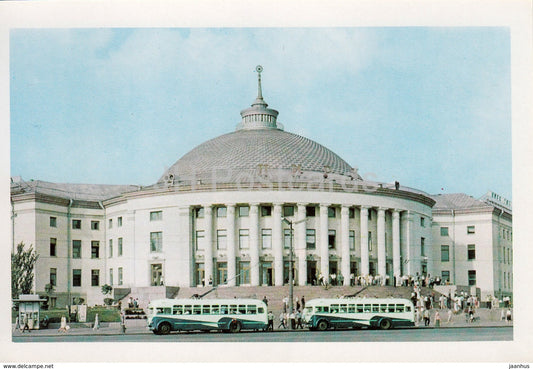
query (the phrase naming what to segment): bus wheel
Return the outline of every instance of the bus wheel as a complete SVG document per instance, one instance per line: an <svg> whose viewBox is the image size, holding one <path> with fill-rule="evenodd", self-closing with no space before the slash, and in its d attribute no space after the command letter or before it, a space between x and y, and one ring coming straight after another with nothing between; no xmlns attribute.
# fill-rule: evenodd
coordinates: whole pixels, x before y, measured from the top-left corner
<svg viewBox="0 0 533 369"><path fill-rule="evenodd" d="M328 324L325 320L321 320L317 325L317 329L320 331L324 331L328 328Z"/></svg>
<svg viewBox="0 0 533 369"><path fill-rule="evenodd" d="M390 320L388 319L382 319L379 324L380 329L385 330L387 330L391 328L392 326L392 324Z"/></svg>
<svg viewBox="0 0 533 369"><path fill-rule="evenodd" d="M241 323L237 321L234 321L230 323L230 325L229 329L231 333L239 333L241 329Z"/></svg>
<svg viewBox="0 0 533 369"><path fill-rule="evenodd" d="M171 327L169 323L163 322L165 323L161 323L158 329L159 333L159 334L164 335L169 334L171 330Z"/></svg>

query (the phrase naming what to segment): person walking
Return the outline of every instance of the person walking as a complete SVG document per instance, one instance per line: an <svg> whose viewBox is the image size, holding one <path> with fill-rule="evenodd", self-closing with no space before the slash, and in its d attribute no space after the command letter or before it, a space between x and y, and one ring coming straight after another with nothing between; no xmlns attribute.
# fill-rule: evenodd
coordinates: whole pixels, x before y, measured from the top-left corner
<svg viewBox="0 0 533 369"><path fill-rule="evenodd" d="M297 328L303 329L302 319L302 315L300 311L298 310L297 309L296 316L296 329L299 329Z"/></svg>
<svg viewBox="0 0 533 369"><path fill-rule="evenodd" d="M265 303L266 306L268 306L268 300L266 296L265 295L262 301Z"/></svg>
<svg viewBox="0 0 533 369"><path fill-rule="evenodd" d="M268 324L267 331L273 331L274 319L274 313L273 315L272 311L269 311L267 316L268 318Z"/></svg>
<svg viewBox="0 0 533 369"><path fill-rule="evenodd" d="M27 329L29 333L28 315L26 314L24 314L22 325L23 326L22 333L24 333Z"/></svg>
<svg viewBox="0 0 533 369"><path fill-rule="evenodd" d="M303 310L305 307L305 298L303 295L301 299L301 304Z"/></svg>
<svg viewBox="0 0 533 369"><path fill-rule="evenodd" d="M507 324L511 324L512 318L512 314L510 309L507 309L506 316L506 318Z"/></svg>
<svg viewBox="0 0 533 369"><path fill-rule="evenodd" d="M285 322L285 315L282 311L279 316L279 320L280 322L278 326L278 329L282 327L283 329L287 329Z"/></svg>
<svg viewBox="0 0 533 369"><path fill-rule="evenodd" d="M429 326L430 324L430 314L428 309L425 309L423 313L424 322L424 326Z"/></svg>
<svg viewBox="0 0 533 369"><path fill-rule="evenodd" d="M435 327L440 327L440 323L441 321L440 315L438 311L436 311L434 319L435 321Z"/></svg>
<svg viewBox="0 0 533 369"><path fill-rule="evenodd" d="M98 312L95 316L94 326L93 327L93 331L95 331L99 329L99 321Z"/></svg>
<svg viewBox="0 0 533 369"><path fill-rule="evenodd" d="M125 315L123 311L122 310L120 314L121 328L121 333L124 334L125 334L126 330Z"/></svg>

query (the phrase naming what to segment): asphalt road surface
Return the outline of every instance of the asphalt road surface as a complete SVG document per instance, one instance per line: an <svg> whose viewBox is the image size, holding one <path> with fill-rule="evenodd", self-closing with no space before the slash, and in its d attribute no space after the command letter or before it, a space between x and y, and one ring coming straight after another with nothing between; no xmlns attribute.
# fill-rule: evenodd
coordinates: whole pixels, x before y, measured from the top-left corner
<svg viewBox="0 0 533 369"><path fill-rule="evenodd" d="M419 342L423 341L440 342L467 341L513 341L513 327L468 327L467 328L411 329L402 329L386 331L376 330L341 330L320 332L303 330L299 331L251 332L242 332L237 334L221 333L203 333L199 332L179 333L174 333L164 336L159 336L151 333L116 335L93 335L27 336L13 337L13 342L140 342Z"/></svg>

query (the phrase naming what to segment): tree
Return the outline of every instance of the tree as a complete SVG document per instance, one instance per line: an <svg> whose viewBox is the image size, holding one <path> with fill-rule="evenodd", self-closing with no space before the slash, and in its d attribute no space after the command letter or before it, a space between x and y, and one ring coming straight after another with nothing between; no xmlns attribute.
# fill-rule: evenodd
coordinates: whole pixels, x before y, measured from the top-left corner
<svg viewBox="0 0 533 369"><path fill-rule="evenodd" d="M34 274L34 269L38 256L34 251L32 246L26 248L24 243L22 242L17 245L17 249L15 253L11 255L11 270L12 298L14 299L18 298L20 294L28 294L32 293Z"/></svg>
<svg viewBox="0 0 533 369"><path fill-rule="evenodd" d="M108 295L112 293L113 287L107 284L106 284L101 287L101 291L104 296ZM112 304L114 300L111 298L104 298L104 302L106 305L110 305Z"/></svg>

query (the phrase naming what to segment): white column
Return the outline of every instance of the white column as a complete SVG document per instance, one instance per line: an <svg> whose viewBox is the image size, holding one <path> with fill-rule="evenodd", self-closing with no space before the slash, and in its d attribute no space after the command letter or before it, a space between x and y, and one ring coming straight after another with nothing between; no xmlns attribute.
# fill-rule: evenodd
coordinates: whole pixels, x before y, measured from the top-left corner
<svg viewBox="0 0 533 369"><path fill-rule="evenodd" d="M404 262L407 266L407 275L414 276L415 270L413 263L413 258L412 253L413 247L413 216L411 211L406 211L402 217L404 221L405 226L406 230L406 238L405 236L406 244L406 253Z"/></svg>
<svg viewBox="0 0 533 369"><path fill-rule="evenodd" d="M396 279L396 285L401 285L401 277L400 254L400 214L398 209L394 209L392 215L392 226L393 248L393 272Z"/></svg>
<svg viewBox="0 0 533 369"><path fill-rule="evenodd" d="M297 223L295 229L295 251L298 261L298 285L302 286L306 285L307 279L306 247L306 204L298 203L297 206Z"/></svg>
<svg viewBox="0 0 533 369"><path fill-rule="evenodd" d="M382 279L382 284L385 284L386 279L386 260L385 237L385 208L378 208L377 230L378 262L378 273Z"/></svg>
<svg viewBox="0 0 533 369"><path fill-rule="evenodd" d="M212 281L214 284L215 279L213 271L213 250L214 246L213 239L213 215L212 208L210 204L203 205L204 210L205 230L205 247L204 254L205 282L207 286L210 276Z"/></svg>
<svg viewBox="0 0 533 369"><path fill-rule="evenodd" d="M319 221L319 238L321 262L320 263L320 272L323 276L326 282L328 281L329 275L329 260L328 237L328 204L320 204Z"/></svg>
<svg viewBox="0 0 533 369"><path fill-rule="evenodd" d="M259 204L255 203L251 203L249 212L250 228L249 234L250 240L250 248L251 280L251 286L259 286L259 280L260 282L259 273L259 211Z"/></svg>
<svg viewBox="0 0 533 369"><path fill-rule="evenodd" d="M360 214L361 244L361 266L360 268L362 276L367 276L369 273L369 262L368 239L368 207L364 206L361 206Z"/></svg>
<svg viewBox="0 0 533 369"><path fill-rule="evenodd" d="M235 221L235 204L226 204L227 212L227 257L228 279L228 286L235 286L237 281L236 280L236 262Z"/></svg>
<svg viewBox="0 0 533 369"><path fill-rule="evenodd" d="M192 246L191 228L192 228L191 212L188 206L178 207L178 225L177 246L171 250L167 251L167 255L172 260L176 261L172 268L167 267L169 265L162 262L163 266L163 278L166 285L176 285L182 287L188 287L192 286L192 279L193 275L191 246Z"/></svg>
<svg viewBox="0 0 533 369"><path fill-rule="evenodd" d="M274 259L274 282L275 286L283 286L283 244L282 221L282 203L273 203L273 220L272 243Z"/></svg>
<svg viewBox="0 0 533 369"><path fill-rule="evenodd" d="M341 273L343 277L344 282L342 283L346 286L350 286L350 259L349 236L349 209L347 205L342 205L341 210L341 267Z"/></svg>

